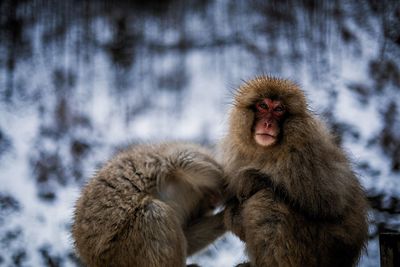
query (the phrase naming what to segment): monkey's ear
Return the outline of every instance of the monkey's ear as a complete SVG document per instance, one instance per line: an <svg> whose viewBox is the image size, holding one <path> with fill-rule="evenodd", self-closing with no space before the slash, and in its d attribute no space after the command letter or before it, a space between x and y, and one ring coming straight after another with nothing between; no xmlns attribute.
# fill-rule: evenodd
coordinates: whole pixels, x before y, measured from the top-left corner
<svg viewBox="0 0 400 267"><path fill-rule="evenodd" d="M219 190L222 178L220 178L221 174L219 172L215 172L211 170L198 169L186 168L188 169L177 168L160 177L160 179L158 182L158 188L160 192L164 191L173 196L173 194L179 194L179 192L191 192L200 196L203 195L209 195L207 196L215 195L216 198L221 199L219 192L215 192L218 187Z"/></svg>
<svg viewBox="0 0 400 267"><path fill-rule="evenodd" d="M170 173L169 173L165 175L161 175L157 181L157 186L158 192L163 192L161 193L165 194L169 196L172 196L177 193L176 190L177 189L179 184L179 180L177 177Z"/></svg>

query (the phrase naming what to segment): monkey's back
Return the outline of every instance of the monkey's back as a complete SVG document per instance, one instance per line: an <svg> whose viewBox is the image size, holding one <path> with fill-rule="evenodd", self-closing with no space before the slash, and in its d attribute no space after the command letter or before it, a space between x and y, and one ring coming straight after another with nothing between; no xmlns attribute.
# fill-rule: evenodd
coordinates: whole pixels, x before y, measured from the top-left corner
<svg viewBox="0 0 400 267"><path fill-rule="evenodd" d="M170 179L179 184L182 174L179 170L207 168L214 165L216 171L220 171L218 166L208 155L206 151L194 145L174 143L170 144L146 145L132 147L118 154L101 168L83 189L81 196L77 201L72 232L76 249L81 259L90 266L140 266L145 267L158 266L160 262L165 262L167 267L183 266L185 260L186 242L182 229L183 224L186 214L175 205L173 199L175 192L165 192L165 180ZM200 201L193 197L191 209ZM210 187L218 185L213 181L208 181Z"/></svg>

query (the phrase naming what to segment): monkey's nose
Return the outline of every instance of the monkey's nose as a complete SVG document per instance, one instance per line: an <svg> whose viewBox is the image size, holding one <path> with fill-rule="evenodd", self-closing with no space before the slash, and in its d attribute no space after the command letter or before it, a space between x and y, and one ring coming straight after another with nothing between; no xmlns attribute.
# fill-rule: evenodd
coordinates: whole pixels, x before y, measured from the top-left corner
<svg viewBox="0 0 400 267"><path fill-rule="evenodd" d="M273 125L269 122L265 122L264 125L266 128L269 128Z"/></svg>

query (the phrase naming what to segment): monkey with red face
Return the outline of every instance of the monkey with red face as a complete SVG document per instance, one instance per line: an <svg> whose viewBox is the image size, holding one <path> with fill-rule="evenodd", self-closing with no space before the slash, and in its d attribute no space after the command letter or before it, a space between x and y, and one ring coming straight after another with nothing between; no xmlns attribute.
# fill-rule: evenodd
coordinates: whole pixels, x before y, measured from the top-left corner
<svg viewBox="0 0 400 267"><path fill-rule="evenodd" d="M220 146L220 157L228 177L228 190L233 196L227 205L225 216L225 225L245 242L250 261L239 266L355 266L368 237L367 211L367 202L362 189L352 170L349 162L342 150L335 143L333 137L321 122L307 109L306 98L300 88L291 81L270 77L262 76L249 81L238 89L230 116L229 131Z"/></svg>

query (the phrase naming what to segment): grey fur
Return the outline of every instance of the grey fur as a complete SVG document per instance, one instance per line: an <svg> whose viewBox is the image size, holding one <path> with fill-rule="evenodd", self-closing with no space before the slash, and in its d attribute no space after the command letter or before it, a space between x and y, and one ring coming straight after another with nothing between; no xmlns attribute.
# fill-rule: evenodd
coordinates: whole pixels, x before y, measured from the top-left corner
<svg viewBox="0 0 400 267"><path fill-rule="evenodd" d="M72 232L77 252L84 263L92 267L106 266L172 267L185 266L186 256L203 248L225 232L222 213L212 215L212 208L208 199L212 196L220 196L223 172L221 168L211 157L206 149L191 144L169 143L170 144L144 145L132 147L118 154L101 168L84 188L76 206Z"/></svg>

